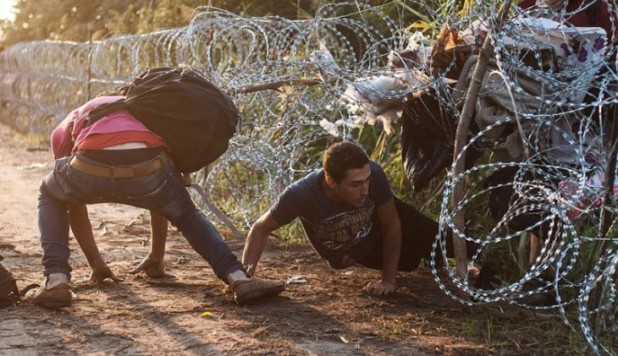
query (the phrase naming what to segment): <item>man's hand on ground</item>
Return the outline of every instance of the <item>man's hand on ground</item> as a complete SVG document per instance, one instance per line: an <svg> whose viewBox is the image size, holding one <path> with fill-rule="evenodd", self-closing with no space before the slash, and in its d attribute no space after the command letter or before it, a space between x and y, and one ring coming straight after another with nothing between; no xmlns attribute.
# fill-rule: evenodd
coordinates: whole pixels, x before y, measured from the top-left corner
<svg viewBox="0 0 618 356"><path fill-rule="evenodd" d="M135 269L130 272L132 274L136 274L141 271L142 271L148 276L152 278L170 278L175 276L169 274L165 272L165 266L164 261L152 258L149 254L142 261Z"/></svg>
<svg viewBox="0 0 618 356"><path fill-rule="evenodd" d="M362 289L366 292L372 295L387 295L394 292L396 289L396 284L392 283L382 280L370 282Z"/></svg>
<svg viewBox="0 0 618 356"><path fill-rule="evenodd" d="M122 280L114 275L110 268L106 265L102 266L91 266L91 273L89 279L89 283L95 284L99 284L103 283L105 279L110 279L114 282L121 282Z"/></svg>

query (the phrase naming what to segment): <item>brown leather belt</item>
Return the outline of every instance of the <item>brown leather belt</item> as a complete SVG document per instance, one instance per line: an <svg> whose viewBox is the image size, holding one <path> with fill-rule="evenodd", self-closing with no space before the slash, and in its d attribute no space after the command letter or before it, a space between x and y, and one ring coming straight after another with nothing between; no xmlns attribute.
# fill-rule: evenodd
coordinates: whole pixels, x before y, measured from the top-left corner
<svg viewBox="0 0 618 356"><path fill-rule="evenodd" d="M69 164L72 168L83 173L90 175L102 177L128 178L135 177L141 177L151 175L159 169L163 167L163 159L159 156L147 161L128 166L108 167L91 164L82 160L77 156L73 156Z"/></svg>

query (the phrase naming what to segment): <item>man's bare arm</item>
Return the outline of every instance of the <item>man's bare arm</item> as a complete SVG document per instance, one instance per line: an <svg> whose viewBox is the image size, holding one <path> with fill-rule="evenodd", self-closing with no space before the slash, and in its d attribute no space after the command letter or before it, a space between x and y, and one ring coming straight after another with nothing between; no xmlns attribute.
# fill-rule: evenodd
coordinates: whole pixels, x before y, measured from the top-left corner
<svg viewBox="0 0 618 356"><path fill-rule="evenodd" d="M366 292L376 295L386 295L395 291L396 287L396 278L400 255L401 245L401 224L393 198L390 201L376 208L377 218L382 229L383 234L382 239L383 246L382 247L383 254L382 279L376 282L371 282L364 287Z"/></svg>
<svg viewBox="0 0 618 356"><path fill-rule="evenodd" d="M149 253L135 269L130 272L133 274L143 271L150 277L154 278L173 277L165 272L165 268L164 259L168 225L167 219L155 211L150 211L151 219L151 247Z"/></svg>
<svg viewBox="0 0 618 356"><path fill-rule="evenodd" d="M88 211L86 205L80 204L74 204L69 206L69 222L75 238L83 252L91 268L90 281L94 283L100 283L109 278L116 282L121 281L112 272L103 259L97 246L93 233L91 224L88 215Z"/></svg>
<svg viewBox="0 0 618 356"><path fill-rule="evenodd" d="M243 253L242 260L243 265L247 268L247 272L252 276L255 272L259 261L268 241L269 234L280 227L279 223L275 220L269 212L267 212L258 219L252 226L247 237Z"/></svg>

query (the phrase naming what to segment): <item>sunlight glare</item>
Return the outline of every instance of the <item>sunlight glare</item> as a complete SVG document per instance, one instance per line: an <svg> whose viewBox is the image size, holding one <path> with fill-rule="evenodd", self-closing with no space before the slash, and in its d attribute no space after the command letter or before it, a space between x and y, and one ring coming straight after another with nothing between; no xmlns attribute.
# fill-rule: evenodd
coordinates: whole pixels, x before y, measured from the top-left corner
<svg viewBox="0 0 618 356"><path fill-rule="evenodd" d="M15 16L13 8L16 1L17 0L4 0L0 1L0 19L5 20L3 19L13 20Z"/></svg>

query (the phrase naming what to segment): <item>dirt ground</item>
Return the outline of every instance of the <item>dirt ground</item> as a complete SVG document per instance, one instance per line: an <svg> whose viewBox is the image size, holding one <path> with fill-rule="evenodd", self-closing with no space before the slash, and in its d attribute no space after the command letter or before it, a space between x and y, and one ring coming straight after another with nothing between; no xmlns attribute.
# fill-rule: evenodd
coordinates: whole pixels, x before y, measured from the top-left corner
<svg viewBox="0 0 618 356"><path fill-rule="evenodd" d="M508 306L464 308L440 291L428 269L400 274L398 292L393 296L381 298L366 295L361 289L364 283L379 276L379 272L360 268L352 268L340 271L332 270L309 248L279 249L270 248L261 263L260 275L281 280L297 277L281 296L255 305L239 307L205 262L190 247L181 235L170 227L166 257L167 269L175 278L155 279L127 273L145 257L149 247L149 215L140 209L114 204L90 206L90 215L100 249L113 271L125 280L120 283L107 283L98 286L86 284L89 268L75 241L71 240L74 291L77 297L71 307L58 311L48 310L24 303L0 311L0 354L21 355L62 354L200 354L261 355L265 354L328 355L519 354L553 353L551 348L539 349L536 340L517 339L500 330L507 325L531 324L534 313ZM52 166L51 152L43 145L28 141L0 124L0 253L4 258L3 265L16 276L19 288L42 281L41 251L36 220L36 201L40 182ZM229 242L235 252L240 255L243 242L230 237ZM557 318L546 316L555 327L561 325Z"/></svg>

